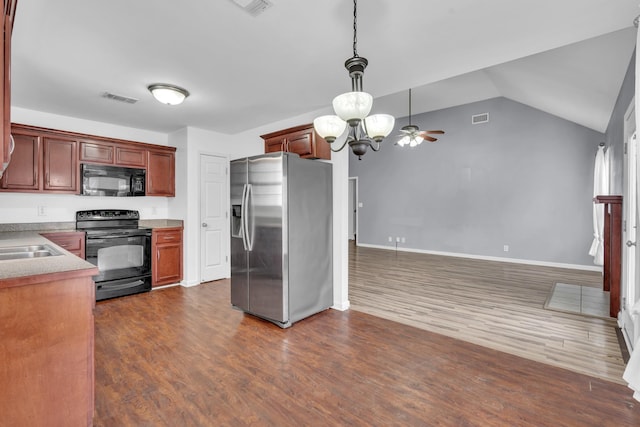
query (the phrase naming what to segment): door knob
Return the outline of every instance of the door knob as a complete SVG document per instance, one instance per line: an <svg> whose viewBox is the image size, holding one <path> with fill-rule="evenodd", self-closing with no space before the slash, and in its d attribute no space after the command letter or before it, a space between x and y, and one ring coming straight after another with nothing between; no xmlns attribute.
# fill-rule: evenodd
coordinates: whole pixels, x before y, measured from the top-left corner
<svg viewBox="0 0 640 427"><path fill-rule="evenodd" d="M629 240L629 241L626 242L626 244L628 247L635 246L636 244L636 242L633 242Z"/></svg>
<svg viewBox="0 0 640 427"><path fill-rule="evenodd" d="M202 225L203 228L205 228L209 225L208 224L203 222Z"/></svg>

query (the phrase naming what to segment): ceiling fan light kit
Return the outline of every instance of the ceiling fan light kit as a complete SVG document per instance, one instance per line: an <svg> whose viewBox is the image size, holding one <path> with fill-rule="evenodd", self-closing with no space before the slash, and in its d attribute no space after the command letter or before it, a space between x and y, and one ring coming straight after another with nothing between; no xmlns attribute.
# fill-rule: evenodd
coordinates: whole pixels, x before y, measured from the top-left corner
<svg viewBox="0 0 640 427"><path fill-rule="evenodd" d="M411 124L411 119L412 117L411 112L412 96L411 89L409 89L409 124L401 128L399 138L396 143L398 145L402 147L406 146L415 147L421 144L425 140L433 142L437 141L437 138L431 136L428 134L444 134L444 131L440 130L434 130L420 131L418 126Z"/></svg>
<svg viewBox="0 0 640 427"><path fill-rule="evenodd" d="M370 147L373 151L379 151L381 141L393 131L395 120L393 116L386 114L379 114L368 116L373 104L373 96L362 90L362 78L368 63L367 59L357 54L357 0L354 0L353 41L353 57L346 60L345 67L348 71L352 81L352 91L336 96L332 104L336 115L321 116L314 120L314 130L330 144L343 134L348 123L348 134L342 146L335 150L331 145L331 150L335 152L340 151L348 144L354 154L361 158Z"/></svg>

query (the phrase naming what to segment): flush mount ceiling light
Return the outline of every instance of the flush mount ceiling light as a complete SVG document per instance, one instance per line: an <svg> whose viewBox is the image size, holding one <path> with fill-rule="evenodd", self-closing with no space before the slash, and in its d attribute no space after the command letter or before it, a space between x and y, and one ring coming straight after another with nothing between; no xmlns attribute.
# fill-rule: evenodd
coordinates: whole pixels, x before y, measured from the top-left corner
<svg viewBox="0 0 640 427"><path fill-rule="evenodd" d="M150 92L151 92L155 99L164 104L171 105L177 105L182 103L185 98L189 96L189 92L186 90L177 86L168 84L153 84L147 87Z"/></svg>
<svg viewBox="0 0 640 427"><path fill-rule="evenodd" d="M345 61L345 67L348 71L352 81L352 91L336 96L333 101L333 107L336 114L318 117L314 121L314 128L318 134L331 144L343 133L348 123L349 126L348 135L342 146L336 150L331 147L334 152L341 151L348 143L354 154L360 159L366 152L369 147L374 151L379 151L381 142L393 129L395 120L393 116L386 114L379 114L367 116L371 110L373 102L373 96L362 91L362 78L368 63L367 59L357 54L357 0L354 0L353 25L353 56Z"/></svg>

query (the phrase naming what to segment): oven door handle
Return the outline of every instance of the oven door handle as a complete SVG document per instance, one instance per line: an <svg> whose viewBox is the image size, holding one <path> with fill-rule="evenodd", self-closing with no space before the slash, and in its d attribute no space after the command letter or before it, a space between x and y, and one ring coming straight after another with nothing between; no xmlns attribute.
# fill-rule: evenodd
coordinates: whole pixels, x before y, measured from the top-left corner
<svg viewBox="0 0 640 427"><path fill-rule="evenodd" d="M101 236L91 237L87 237L87 240L90 240L94 242L98 242L104 240L104 239L121 238L128 238L143 237L147 237L147 235L145 234L128 234L124 233L122 234L100 235Z"/></svg>

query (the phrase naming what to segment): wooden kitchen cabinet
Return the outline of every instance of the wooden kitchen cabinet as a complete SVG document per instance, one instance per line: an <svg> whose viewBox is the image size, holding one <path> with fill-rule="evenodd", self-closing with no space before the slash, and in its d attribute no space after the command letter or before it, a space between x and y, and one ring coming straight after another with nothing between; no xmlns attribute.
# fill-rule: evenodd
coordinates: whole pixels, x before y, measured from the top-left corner
<svg viewBox="0 0 640 427"><path fill-rule="evenodd" d="M136 148L128 146L115 145L115 161L116 165L126 167L133 167L144 168L146 165L146 150L140 148Z"/></svg>
<svg viewBox="0 0 640 427"><path fill-rule="evenodd" d="M133 142L129 145L97 141L82 141L80 144L80 162L85 163L95 163L126 167L133 167L144 168L146 165L146 149L135 147Z"/></svg>
<svg viewBox="0 0 640 427"><path fill-rule="evenodd" d="M68 232L61 232L41 233L41 235L61 247L81 258L85 260L85 232L77 231L70 231Z"/></svg>
<svg viewBox="0 0 640 427"><path fill-rule="evenodd" d="M17 0L4 0L3 29L4 38L2 60L0 67L0 83L2 86L2 102L0 102L0 171L2 171L2 166L10 160L10 146L11 124L10 118L11 100L11 40L17 2Z"/></svg>
<svg viewBox="0 0 640 427"><path fill-rule="evenodd" d="M0 182L0 191L25 192L68 193L78 194L78 160L77 141L49 136L29 128L18 125L12 125L12 132L15 143L14 155Z"/></svg>
<svg viewBox="0 0 640 427"><path fill-rule="evenodd" d="M4 173L0 182L0 188L4 190L23 191L27 192L34 191L39 191L41 187L41 139L34 135L14 133L15 146L10 165Z"/></svg>
<svg viewBox="0 0 640 427"><path fill-rule="evenodd" d="M113 164L114 162L114 148L113 144L93 142L83 142L80 143L80 147L79 151L80 155L79 161L84 163L86 162L90 163Z"/></svg>
<svg viewBox="0 0 640 427"><path fill-rule="evenodd" d="M5 302L0 307L0 336L2 340L2 354L0 370L0 426L93 426L94 400L94 324L95 286L91 276L97 274L97 269L86 269L59 273L43 274L0 280L0 300Z"/></svg>
<svg viewBox="0 0 640 427"><path fill-rule="evenodd" d="M175 197L175 156L173 151L157 150L149 150L147 160L146 195L151 196L164 196Z"/></svg>
<svg viewBox="0 0 640 427"><path fill-rule="evenodd" d="M303 158L331 160L331 154L330 145L314 131L313 124L307 124L267 134L260 136L264 139L265 145L265 153L283 151L297 154Z"/></svg>
<svg viewBox="0 0 640 427"><path fill-rule="evenodd" d="M178 283L183 279L183 254L182 227L171 227L167 228L153 229L152 234L152 287L160 286L169 284Z"/></svg>
<svg viewBox="0 0 640 427"><path fill-rule="evenodd" d="M81 182L80 163L94 163L133 168L146 169L146 195L175 197L175 147L157 145L70 132L14 123L10 127L16 143L14 158L0 180L0 191L24 192L63 193L78 194Z"/></svg>
<svg viewBox="0 0 640 427"><path fill-rule="evenodd" d="M51 192L62 193L66 192L71 193L78 193L78 177L79 173L78 164L78 143L74 140L50 137L43 137L43 166L44 173L43 190Z"/></svg>

